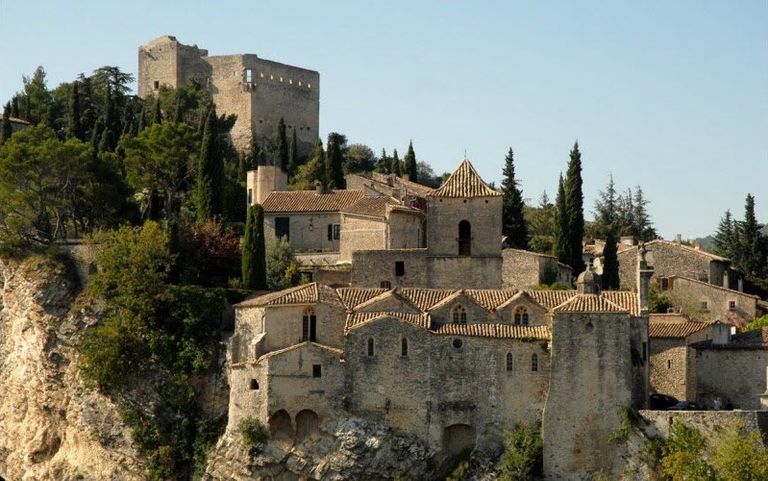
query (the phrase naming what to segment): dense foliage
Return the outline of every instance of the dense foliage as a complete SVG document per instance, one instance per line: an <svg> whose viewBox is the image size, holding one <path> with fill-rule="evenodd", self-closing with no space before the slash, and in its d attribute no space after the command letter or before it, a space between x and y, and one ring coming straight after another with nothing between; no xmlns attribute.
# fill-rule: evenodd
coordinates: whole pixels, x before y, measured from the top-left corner
<svg viewBox="0 0 768 481"><path fill-rule="evenodd" d="M516 427L506 438L506 448L499 465L501 472L498 478L501 481L524 481L541 477L543 469L543 442L539 428L522 424Z"/></svg>
<svg viewBox="0 0 768 481"><path fill-rule="evenodd" d="M502 234L507 237L507 242L511 247L519 249L528 249L528 227L524 217L524 204L521 189L515 175L514 158L513 148L509 148L505 161L503 172L502 189L503 196L502 201Z"/></svg>

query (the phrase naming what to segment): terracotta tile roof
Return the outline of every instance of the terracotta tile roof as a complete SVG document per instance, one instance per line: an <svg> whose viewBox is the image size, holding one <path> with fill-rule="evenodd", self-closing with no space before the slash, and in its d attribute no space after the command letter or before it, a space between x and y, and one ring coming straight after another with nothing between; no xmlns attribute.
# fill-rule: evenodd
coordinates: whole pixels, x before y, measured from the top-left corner
<svg viewBox="0 0 768 481"><path fill-rule="evenodd" d="M388 318L400 320L423 328L428 329L430 325L430 320L429 315L418 313L407 313L391 311L383 311L379 312L356 312L348 314L345 326L345 330L352 329L366 323L381 319Z"/></svg>
<svg viewBox="0 0 768 481"><path fill-rule="evenodd" d="M636 293L631 291L604 291L600 294L609 301L630 312L634 316L640 316L640 308L638 298Z"/></svg>
<svg viewBox="0 0 768 481"><path fill-rule="evenodd" d="M363 196L362 198L340 210L345 213L364 215L383 218L387 217L386 216L387 205L400 205L401 203L395 198L388 196Z"/></svg>
<svg viewBox="0 0 768 481"><path fill-rule="evenodd" d="M709 283L704 281L697 280L689 277L674 275L668 277L673 280L671 284L671 290L675 290L675 283L674 279L678 279L700 285L705 287L723 292L726 292L731 294L755 299L759 301L760 297L758 296L735 290L727 288L714 284Z"/></svg>
<svg viewBox="0 0 768 481"><path fill-rule="evenodd" d="M576 290L526 290L525 293L542 306L548 309L552 309L560 305L576 295Z"/></svg>
<svg viewBox="0 0 768 481"><path fill-rule="evenodd" d="M689 316L685 314L676 312L670 313L649 313L649 322L689 322L690 320Z"/></svg>
<svg viewBox="0 0 768 481"><path fill-rule="evenodd" d="M690 321L686 322L681 322L649 321L649 338L684 338L701 330L711 326L711 323L705 322L694 322Z"/></svg>
<svg viewBox="0 0 768 481"><path fill-rule="evenodd" d="M393 183L402 185L404 187L409 191L422 196L425 196L434 190L430 187L396 176L392 179ZM388 182L388 175L374 172L369 178L369 179L381 184L386 185L391 188Z"/></svg>
<svg viewBox="0 0 768 481"><path fill-rule="evenodd" d="M495 310L514 296L518 291L514 289L469 289L464 291L464 294L471 298L477 304L490 311Z"/></svg>
<svg viewBox="0 0 768 481"><path fill-rule="evenodd" d="M461 198L478 197L501 196L502 193L492 189L485 183L466 157L458 167L440 187L427 195L433 197L442 197Z"/></svg>
<svg viewBox="0 0 768 481"><path fill-rule="evenodd" d="M279 305L304 304L316 303L319 297L316 283L310 283L248 299L236 305L235 307L259 307Z"/></svg>
<svg viewBox="0 0 768 481"><path fill-rule="evenodd" d="M309 341L305 341L294 345L267 353L259 357L258 361L276 356L297 349L305 347L313 347L318 348L338 357L342 357L343 353L343 350L322 344Z"/></svg>
<svg viewBox="0 0 768 481"><path fill-rule="evenodd" d="M533 339L548 340L552 337L548 326L528 326L505 324L446 324L433 331L435 334L446 335L454 335L480 337L487 337L517 339Z"/></svg>
<svg viewBox="0 0 768 481"><path fill-rule="evenodd" d="M400 290L401 295L409 300L416 307L423 311L427 311L458 291L451 289L410 288L404 288Z"/></svg>
<svg viewBox="0 0 768 481"><path fill-rule="evenodd" d="M763 350L768 349L768 327L764 327L760 329L738 333L731 336L729 343L722 345L714 345L711 340L703 341L692 344L696 349L721 349L725 350L728 349Z"/></svg>
<svg viewBox="0 0 768 481"><path fill-rule="evenodd" d="M404 305L412 307L412 309L417 310L421 310L414 306L413 306L409 299L399 293L399 290L397 288L390 290L386 290L382 293L363 302L355 307L355 310L363 309L371 306L375 306L376 304L385 300L393 298Z"/></svg>
<svg viewBox="0 0 768 481"><path fill-rule="evenodd" d="M314 191L279 191L271 192L264 201L262 206L266 214L267 213L300 212L338 212L360 200L363 196L363 192L359 190L336 190L323 194L318 194Z"/></svg>
<svg viewBox="0 0 768 481"><path fill-rule="evenodd" d="M628 313L629 311L611 302L601 295L591 294L576 294L575 296L553 309L556 312L573 312L596 313L623 312Z"/></svg>
<svg viewBox="0 0 768 481"><path fill-rule="evenodd" d="M358 288L351 287L347 288L340 288L336 290L346 308L351 310L371 299L380 295L389 290L384 288Z"/></svg>

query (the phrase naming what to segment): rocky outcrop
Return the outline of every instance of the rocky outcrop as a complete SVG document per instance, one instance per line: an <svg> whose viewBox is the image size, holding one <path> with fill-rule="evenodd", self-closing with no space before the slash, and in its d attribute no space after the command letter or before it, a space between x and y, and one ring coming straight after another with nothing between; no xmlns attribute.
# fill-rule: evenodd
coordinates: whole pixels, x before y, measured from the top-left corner
<svg viewBox="0 0 768 481"><path fill-rule="evenodd" d="M84 386L77 373L77 355L74 347L84 328L96 321L86 315L69 313L78 282L58 263L38 256L21 262L0 261L4 283L2 291L3 308L0 312L0 476L8 480L145 480L144 469L130 442L130 432L121 421L114 403L102 395Z"/></svg>

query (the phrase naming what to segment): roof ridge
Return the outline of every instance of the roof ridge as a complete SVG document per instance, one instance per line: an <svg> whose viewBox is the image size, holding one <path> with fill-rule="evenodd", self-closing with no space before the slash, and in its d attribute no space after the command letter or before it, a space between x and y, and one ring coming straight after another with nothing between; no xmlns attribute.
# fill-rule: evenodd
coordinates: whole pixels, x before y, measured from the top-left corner
<svg viewBox="0 0 768 481"><path fill-rule="evenodd" d="M485 197L500 196L503 194L491 188L481 177L466 157L460 164L442 184L442 185L426 195L433 197Z"/></svg>

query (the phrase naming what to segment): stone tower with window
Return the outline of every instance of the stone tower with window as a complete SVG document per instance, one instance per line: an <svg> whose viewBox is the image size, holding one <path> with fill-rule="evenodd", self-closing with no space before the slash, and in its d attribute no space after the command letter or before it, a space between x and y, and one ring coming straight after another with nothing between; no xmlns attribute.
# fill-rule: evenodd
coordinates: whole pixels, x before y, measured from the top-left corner
<svg viewBox="0 0 768 481"><path fill-rule="evenodd" d="M488 186L482 179L468 160L464 159L458 167L442 185L427 196L427 241L428 275L430 279L441 279L440 285L467 285L489 287L501 287L501 268L502 194Z"/></svg>
<svg viewBox="0 0 768 481"><path fill-rule="evenodd" d="M261 145L271 146L274 141L279 120L283 118L286 124L289 142L295 131L299 155L307 155L318 138L319 118L319 76L318 72L263 59L253 54L210 56L207 50L182 44L174 36L162 36L138 48L138 95L145 98L157 95L163 86L177 88L195 81L211 93L219 114L237 114L237 120L231 132L232 140L236 148L241 151L249 149L253 135Z"/></svg>

